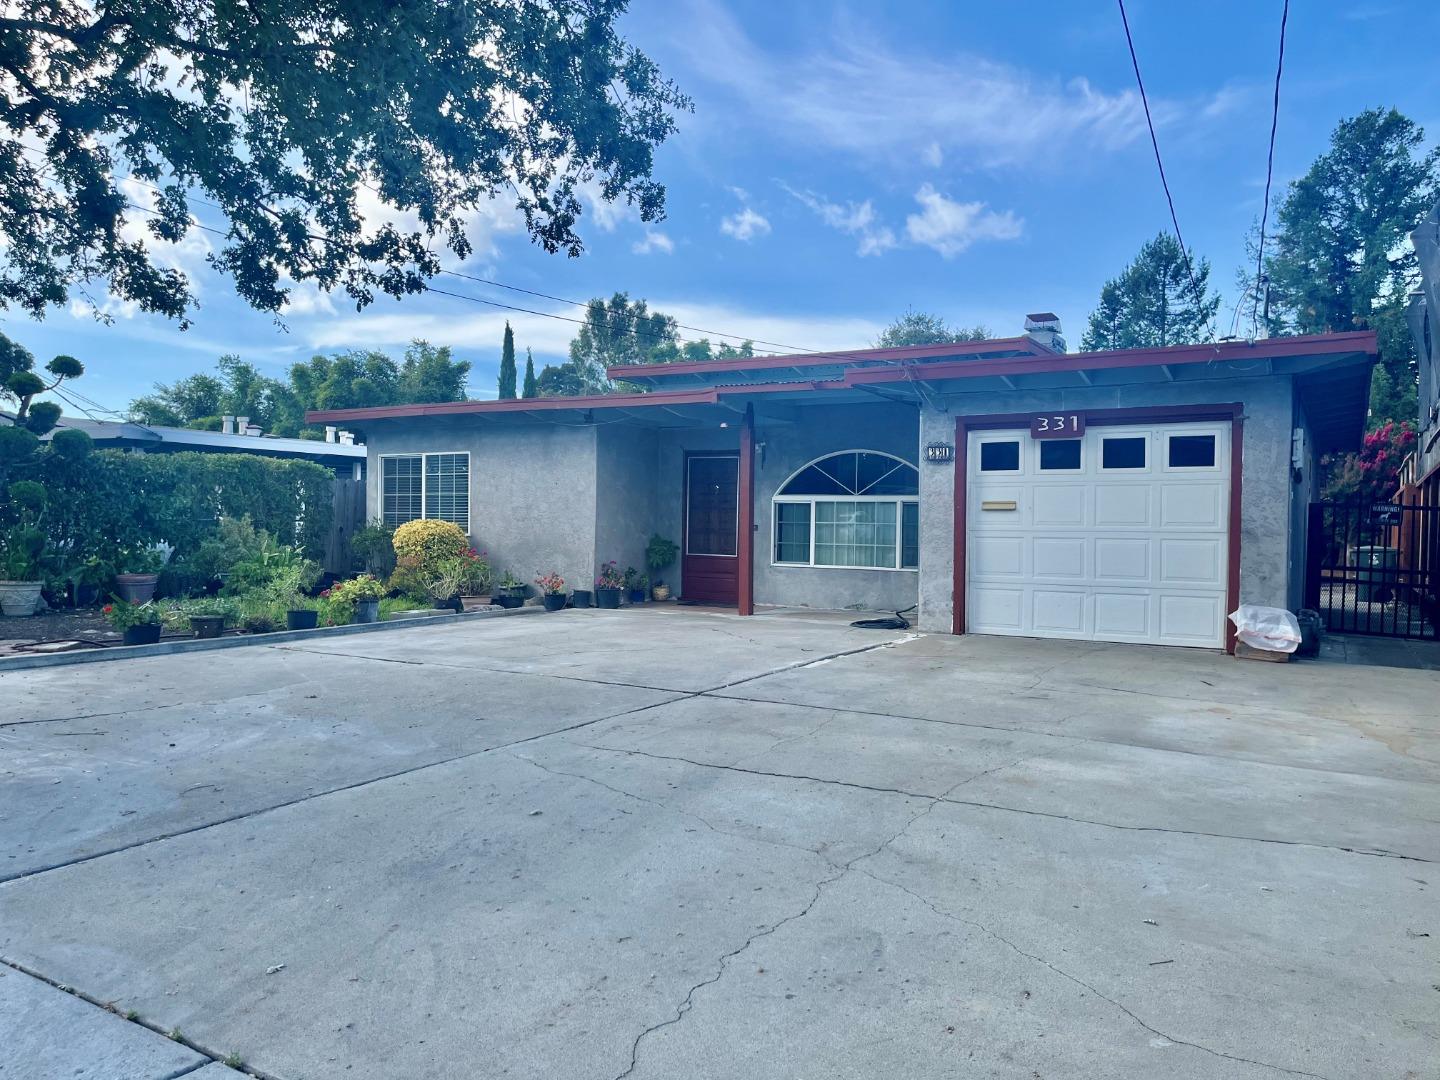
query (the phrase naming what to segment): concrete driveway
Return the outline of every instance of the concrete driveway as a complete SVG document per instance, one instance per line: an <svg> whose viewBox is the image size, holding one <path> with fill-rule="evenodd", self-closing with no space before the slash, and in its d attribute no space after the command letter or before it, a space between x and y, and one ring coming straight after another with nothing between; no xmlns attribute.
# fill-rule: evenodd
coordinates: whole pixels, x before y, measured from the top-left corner
<svg viewBox="0 0 1440 1080"><path fill-rule="evenodd" d="M212 1076L226 1055L273 1079L839 1077L1419 1078L1440 1076L1440 925L1434 861L1440 857L1440 697L1434 672L1322 664L1262 665L1204 652L1073 643L875 633L819 616L733 617L672 609L539 615L0 675L0 1033L0 1078Z"/></svg>

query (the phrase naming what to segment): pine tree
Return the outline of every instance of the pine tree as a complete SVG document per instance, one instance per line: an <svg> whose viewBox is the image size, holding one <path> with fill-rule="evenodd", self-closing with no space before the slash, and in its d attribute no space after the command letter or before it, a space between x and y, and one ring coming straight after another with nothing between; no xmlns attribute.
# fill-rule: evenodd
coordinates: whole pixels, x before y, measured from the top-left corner
<svg viewBox="0 0 1440 1080"><path fill-rule="evenodd" d="M505 326L498 383L498 397L503 400L516 398L516 366L513 330L507 320Z"/></svg>
<svg viewBox="0 0 1440 1080"><path fill-rule="evenodd" d="M1081 343L1081 351L1112 349L1161 347L1202 342L1208 335L1221 299L1209 292L1209 260L1195 259L1187 266L1185 254L1174 237L1163 232L1142 246L1134 261L1116 279L1106 282Z"/></svg>
<svg viewBox="0 0 1440 1080"><path fill-rule="evenodd" d="M531 350L527 347L527 362L524 377L522 396L527 399L538 397L538 384Z"/></svg>

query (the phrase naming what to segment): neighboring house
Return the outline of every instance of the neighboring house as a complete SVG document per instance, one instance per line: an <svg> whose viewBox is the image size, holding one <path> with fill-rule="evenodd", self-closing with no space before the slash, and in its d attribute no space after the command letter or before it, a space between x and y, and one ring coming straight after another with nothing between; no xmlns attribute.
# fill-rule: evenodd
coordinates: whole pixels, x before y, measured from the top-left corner
<svg viewBox="0 0 1440 1080"><path fill-rule="evenodd" d="M1419 259L1421 274L1420 289L1412 295L1408 311L1409 323L1416 347L1419 369L1419 399L1418 438L1412 474L1406 478L1409 485L1419 488L1425 505L1440 506L1440 204L1436 205L1410 236Z"/></svg>
<svg viewBox="0 0 1440 1080"><path fill-rule="evenodd" d="M498 566L527 579L551 569L585 588L606 559L642 568L645 544L653 532L679 540L682 556L666 577L683 598L753 611L756 604L835 609L918 609L921 629L1214 647L1228 643L1226 615L1242 602L1298 608L1303 584L1306 507L1313 495L1319 453L1357 448L1364 427L1376 338L1371 332L1067 355L1053 315L1030 316L1024 336L979 342L614 368L610 377L649 387L651 392L608 396L408 405L310 413L311 421L342 424L364 435L370 456L369 501L392 524L422 516L457 521Z"/></svg>
<svg viewBox="0 0 1440 1080"><path fill-rule="evenodd" d="M58 422L57 429L73 428L86 432L99 448L132 449L148 452L196 451L218 453L243 453L274 457L308 459L332 468L339 479L363 480L367 456L365 446L338 441L340 436L332 429L326 433L332 437L325 441L265 436L255 425L239 424L243 431L234 430L231 417L224 418L227 430L221 432L116 421L102 421L64 416Z"/></svg>

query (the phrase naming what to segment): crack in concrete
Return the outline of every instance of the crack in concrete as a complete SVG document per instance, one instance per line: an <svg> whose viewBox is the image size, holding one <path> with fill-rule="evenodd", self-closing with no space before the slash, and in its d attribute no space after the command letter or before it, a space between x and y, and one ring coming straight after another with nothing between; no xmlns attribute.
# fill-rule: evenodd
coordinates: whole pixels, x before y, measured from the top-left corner
<svg viewBox="0 0 1440 1080"><path fill-rule="evenodd" d="M897 788L863 784L858 782L793 773L774 772L730 764L721 764L633 749L610 747L587 743L576 743L596 751L680 762L703 768L740 772L751 775L829 785L945 802L950 805L1007 812L1122 831L1166 834L1324 850L1364 856L1433 864L1436 860L1380 849L1368 849L1310 842L1158 826L1130 825L1039 810L973 800L956 799ZM1027 755L1021 760L1048 755Z"/></svg>
<svg viewBox="0 0 1440 1080"><path fill-rule="evenodd" d="M1287 1074L1325 1080L1330 1080L1321 1074L1274 1064L1221 1051L1197 1042L1184 1039L1156 1028L1138 1015L1126 1005L1099 990L1090 983L1039 955L1029 952L983 923L954 913L942 908L928 898L901 883L861 868L859 872L879 883L902 892L920 902L937 915L978 930L1023 957L1044 967L1055 974L1079 986L1118 1010L1140 1027L1155 1036L1177 1045L1188 1047L1219 1058L1273 1070Z"/></svg>

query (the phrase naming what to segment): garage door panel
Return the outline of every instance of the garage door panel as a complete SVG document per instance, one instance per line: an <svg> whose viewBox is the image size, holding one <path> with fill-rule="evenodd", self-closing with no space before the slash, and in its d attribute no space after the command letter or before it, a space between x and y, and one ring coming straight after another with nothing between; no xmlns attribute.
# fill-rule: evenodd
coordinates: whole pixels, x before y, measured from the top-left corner
<svg viewBox="0 0 1440 1080"><path fill-rule="evenodd" d="M1224 559L1220 538L1179 539L1167 537L1158 541L1160 552L1160 584L1165 585L1183 585L1195 587L1223 587L1221 567Z"/></svg>
<svg viewBox="0 0 1440 1080"><path fill-rule="evenodd" d="M1043 536L1034 538L1032 542L1032 558L1033 576L1038 579L1050 579L1061 578L1082 581L1087 577L1086 557L1088 542L1084 537L1055 537Z"/></svg>
<svg viewBox="0 0 1440 1080"><path fill-rule="evenodd" d="M1086 513L1087 492L1085 484L1070 483L1066 484L1037 484L1032 489L1032 508L1031 523L1036 526L1049 527L1082 527L1086 525Z"/></svg>
<svg viewBox="0 0 1440 1080"><path fill-rule="evenodd" d="M1061 590L1036 587L1031 593L1031 627L1036 631L1050 636L1089 637L1086 623L1087 592L1081 589Z"/></svg>
<svg viewBox="0 0 1440 1080"><path fill-rule="evenodd" d="M1093 540L1095 552L1095 581L1109 583L1147 583L1151 580L1150 557L1152 541L1147 538L1115 537L1097 537Z"/></svg>
<svg viewBox="0 0 1440 1080"><path fill-rule="evenodd" d="M987 432L987 438L1021 442L1024 472L980 473L976 453L969 454L967 624L973 631L1219 648L1223 643L1227 593L1229 489L1228 429L1212 424L1097 426L1081 439L1080 469L1070 472L1040 469L1041 449L1022 432ZM1117 453L1107 469L1101 444L1107 439L1130 439L1128 457ZM1014 506L1014 510L981 510L986 503Z"/></svg>
<svg viewBox="0 0 1440 1080"><path fill-rule="evenodd" d="M1102 484L1095 485L1095 506L1094 523L1097 528L1149 527L1151 523L1151 489L1149 484Z"/></svg>

